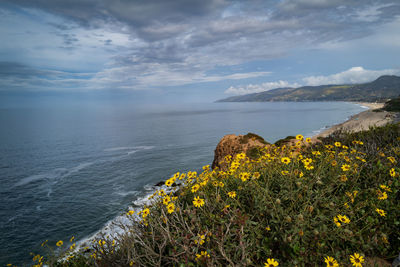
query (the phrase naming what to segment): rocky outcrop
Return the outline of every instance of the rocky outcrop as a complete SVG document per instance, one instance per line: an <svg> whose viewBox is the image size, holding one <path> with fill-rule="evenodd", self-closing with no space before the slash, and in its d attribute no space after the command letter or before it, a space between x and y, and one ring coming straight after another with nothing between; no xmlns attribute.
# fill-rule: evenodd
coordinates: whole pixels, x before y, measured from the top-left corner
<svg viewBox="0 0 400 267"><path fill-rule="evenodd" d="M256 156L258 149L262 148L270 144L263 139L263 138L255 134L249 133L245 135L237 135L239 136L233 134L224 136L220 141L217 146L214 152L214 159L212 165L213 170L218 167L220 169L225 169L227 164L223 162L225 156L229 155L233 157L237 154L243 152L251 158Z"/></svg>

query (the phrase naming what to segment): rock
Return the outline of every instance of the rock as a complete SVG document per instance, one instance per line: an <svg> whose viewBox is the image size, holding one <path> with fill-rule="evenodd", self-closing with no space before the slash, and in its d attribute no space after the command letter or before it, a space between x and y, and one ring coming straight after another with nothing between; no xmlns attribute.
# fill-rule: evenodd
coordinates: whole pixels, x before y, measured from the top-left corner
<svg viewBox="0 0 400 267"><path fill-rule="evenodd" d="M164 185L165 183L165 181L161 181L156 184L154 186L158 187Z"/></svg>
<svg viewBox="0 0 400 267"><path fill-rule="evenodd" d="M229 155L233 157L237 154L244 152L247 156L251 157L256 157L259 149L265 147L269 145L263 138L255 134L249 133L245 135L237 135L239 136L233 134L224 136L220 141L217 146L214 152L214 159L212 165L212 169L218 168L221 169L226 169L227 164L223 162L225 156Z"/></svg>

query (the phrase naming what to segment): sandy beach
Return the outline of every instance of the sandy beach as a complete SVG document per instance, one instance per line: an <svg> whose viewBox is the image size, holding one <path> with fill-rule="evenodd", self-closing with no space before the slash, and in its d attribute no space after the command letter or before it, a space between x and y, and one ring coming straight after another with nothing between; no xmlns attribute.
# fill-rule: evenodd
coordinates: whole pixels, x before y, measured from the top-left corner
<svg viewBox="0 0 400 267"><path fill-rule="evenodd" d="M352 132L355 132L369 129L369 127L376 126L382 126L388 123L395 123L400 121L399 113L394 112L380 111L378 112L373 110L382 108L385 105L382 103L362 103L359 102L355 103L369 108L368 110L364 111L353 116L345 122L335 125L316 135L311 138L316 140L320 137L324 137L328 136L332 133L340 129Z"/></svg>

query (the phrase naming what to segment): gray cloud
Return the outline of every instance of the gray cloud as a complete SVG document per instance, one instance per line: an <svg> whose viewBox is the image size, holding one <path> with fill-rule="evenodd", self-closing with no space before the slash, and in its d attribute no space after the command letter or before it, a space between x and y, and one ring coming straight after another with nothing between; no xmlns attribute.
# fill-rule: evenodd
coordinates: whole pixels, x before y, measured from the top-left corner
<svg viewBox="0 0 400 267"><path fill-rule="evenodd" d="M145 87L147 82L150 86L173 85L205 81L220 80L205 75L217 66L229 66L257 60L267 60L287 55L293 49L299 47L308 47L312 49L322 43L350 40L368 36L381 24L394 20L400 12L400 5L397 1L353 0L286 0L282 1L270 0L229 1L225 0L177 0L173 1L159 0L136 1L132 0L35 0L3 0L14 6L40 10L64 18L62 23L49 23L55 30L54 34L62 38L64 44L59 48L71 50L80 46L90 47L98 45L105 46L112 55L102 71L93 76L89 81L100 87L112 85L131 88L136 86ZM83 41L82 35L75 33L83 28L91 30L105 29L104 33L92 33L98 37L96 44L90 43L90 36ZM130 42L120 43L117 37L108 35L107 32L116 32L129 36ZM79 81L81 86L87 87L86 81ZM59 81L67 81L60 75Z"/></svg>
<svg viewBox="0 0 400 267"><path fill-rule="evenodd" d="M15 62L0 62L0 90L5 91L19 89L36 91L45 90L58 90L68 88L76 89L78 87L81 89L89 88L89 82L93 74L91 73L76 73L35 68Z"/></svg>

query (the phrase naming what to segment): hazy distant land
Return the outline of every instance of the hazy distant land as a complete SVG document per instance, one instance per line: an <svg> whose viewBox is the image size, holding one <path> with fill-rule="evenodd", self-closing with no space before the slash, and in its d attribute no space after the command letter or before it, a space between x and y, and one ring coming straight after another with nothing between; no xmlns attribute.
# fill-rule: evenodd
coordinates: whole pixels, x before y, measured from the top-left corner
<svg viewBox="0 0 400 267"><path fill-rule="evenodd" d="M216 101L218 102L267 102L290 101L306 102L307 101L344 101L367 102L384 102L390 99L398 97L400 94L400 77L392 75L384 75L369 83L359 84L328 85L312 86L305 86L297 88L278 88L262 92L230 97Z"/></svg>

